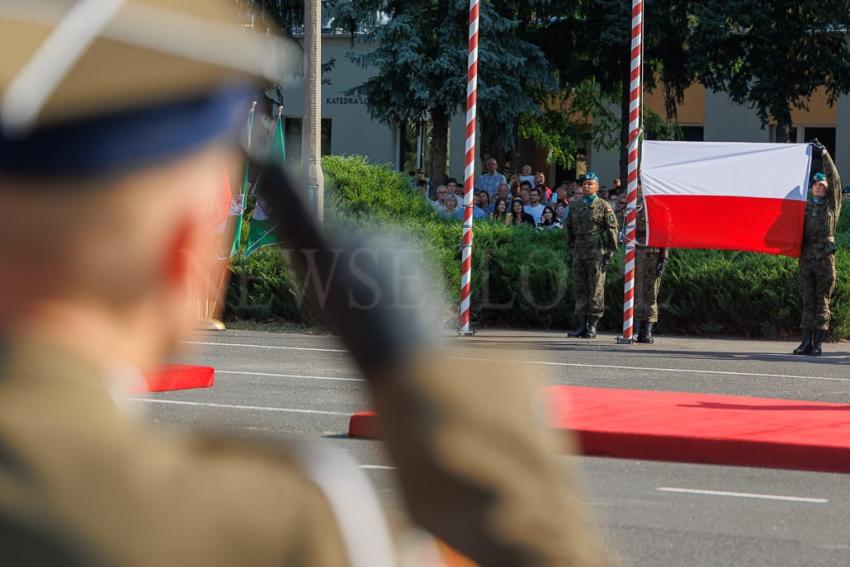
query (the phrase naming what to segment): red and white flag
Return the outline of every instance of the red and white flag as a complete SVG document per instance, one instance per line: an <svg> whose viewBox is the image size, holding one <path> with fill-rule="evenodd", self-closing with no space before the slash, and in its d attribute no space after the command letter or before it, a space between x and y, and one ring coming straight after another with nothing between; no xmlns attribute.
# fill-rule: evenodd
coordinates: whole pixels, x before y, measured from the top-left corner
<svg viewBox="0 0 850 567"><path fill-rule="evenodd" d="M642 146L641 179L647 211L647 245L654 247L739 250L798 257L800 253L812 151L808 144L794 144L645 141Z"/></svg>

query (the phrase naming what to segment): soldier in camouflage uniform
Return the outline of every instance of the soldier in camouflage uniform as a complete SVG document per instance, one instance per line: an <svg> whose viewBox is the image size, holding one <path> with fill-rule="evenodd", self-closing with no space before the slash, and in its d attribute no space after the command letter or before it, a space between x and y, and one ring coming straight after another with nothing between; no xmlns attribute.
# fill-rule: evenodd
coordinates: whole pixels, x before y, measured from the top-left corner
<svg viewBox="0 0 850 567"><path fill-rule="evenodd" d="M654 324L658 321L658 306L657 301L661 280L667 260L668 252L666 248L647 247L646 243L647 239L646 208L643 198L641 186L638 184L638 203L636 233L636 266L635 301L636 341L640 343L653 343L652 329Z"/></svg>
<svg viewBox="0 0 850 567"><path fill-rule="evenodd" d="M584 196L573 204L566 226L566 243L572 257L572 270L575 298L575 312L578 323L577 328L569 333L569 337L596 338L597 325L604 312L604 291L605 277L611 254L617 249L617 220L609 204L597 196L599 185L599 177L593 172L589 172L584 176L582 185Z"/></svg>
<svg viewBox="0 0 850 567"><path fill-rule="evenodd" d="M817 140L813 144L813 154L821 154L824 171L813 175L812 198L806 205L803 239L798 271L798 282L802 307L801 327L803 336L801 344L794 350L794 354L818 356L822 355L822 342L830 320L830 302L836 278L835 265L835 232L841 208L841 180L830 154Z"/></svg>

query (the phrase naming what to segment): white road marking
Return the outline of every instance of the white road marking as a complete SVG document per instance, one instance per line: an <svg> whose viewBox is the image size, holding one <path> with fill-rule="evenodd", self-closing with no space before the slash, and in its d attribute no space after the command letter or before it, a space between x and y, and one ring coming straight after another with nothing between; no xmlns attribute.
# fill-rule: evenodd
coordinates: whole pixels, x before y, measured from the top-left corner
<svg viewBox="0 0 850 567"><path fill-rule="evenodd" d="M347 353L347 349L338 349L307 347L298 347L274 345L260 345L237 343L205 342L203 341L183 341L184 344L188 344L204 346L218 346L237 347L261 349L274 350L308 351L317 352Z"/></svg>
<svg viewBox="0 0 850 567"><path fill-rule="evenodd" d="M359 468L367 470L396 470L396 467L391 466L375 465L360 465L360 467Z"/></svg>
<svg viewBox="0 0 850 567"><path fill-rule="evenodd" d="M763 494L734 492L694 489L667 487L658 487L656 490L660 492L679 493L715 496L720 496L744 498L773 500L808 503L815 503L819 504L828 503L828 499L804 497Z"/></svg>
<svg viewBox="0 0 850 567"><path fill-rule="evenodd" d="M651 372L658 372L692 374L706 374L730 376L736 376L814 380L846 382L850 382L849 378L841 378L763 373L754 373L726 371L646 367L573 363L538 361L528 360L509 360L508 362L519 364L532 364L549 366L610 369ZM454 357L461 360L480 361L487 361L490 359L467 357Z"/></svg>
<svg viewBox="0 0 850 567"><path fill-rule="evenodd" d="M292 408L284 408L259 406L236 405L215 403L157 399L149 398L123 398L128 401L147 403L211 407L216 408L261 411L287 413L323 415L350 417L353 412L339 412Z"/></svg>
<svg viewBox="0 0 850 567"><path fill-rule="evenodd" d="M335 377L291 374L283 374L256 372L251 372L228 370L220 370L216 369L215 374L226 374L239 375L258 376L269 377L290 378L316 380L333 381L364 382L364 379L357 378Z"/></svg>
<svg viewBox="0 0 850 567"><path fill-rule="evenodd" d="M846 550L850 549L850 545L844 544L822 544L817 546L822 549L833 550Z"/></svg>
<svg viewBox="0 0 850 567"><path fill-rule="evenodd" d="M672 368L630 366L538 361L540 360L509 360L508 362L520 364L580 368L622 370L644 372L675 373L682 374L696 374L763 378L779 378L786 379L843 382L850 382L850 378L795 375L709 370ZM193 341L185 342L193 345L238 347L260 349L346 353L346 349L335 349L304 347L297 347L274 345L261 345L237 343L228 343ZM491 359L472 357L450 357L457 360L482 361L488 361Z"/></svg>

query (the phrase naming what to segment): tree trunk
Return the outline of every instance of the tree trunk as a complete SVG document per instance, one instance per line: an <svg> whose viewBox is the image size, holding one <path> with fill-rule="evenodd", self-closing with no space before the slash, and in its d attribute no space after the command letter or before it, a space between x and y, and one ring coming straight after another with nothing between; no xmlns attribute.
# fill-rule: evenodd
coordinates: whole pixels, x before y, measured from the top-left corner
<svg viewBox="0 0 850 567"><path fill-rule="evenodd" d="M628 67L623 67L627 70L623 77L621 91L621 111L619 159L619 176L625 188L628 184L628 154L629 132L629 109L630 87Z"/></svg>
<svg viewBox="0 0 850 567"><path fill-rule="evenodd" d="M432 185L445 183L448 157L448 140L449 118L445 112L435 109L431 115L432 128L431 151L431 161L430 168ZM462 179L458 181L462 184Z"/></svg>
<svg viewBox="0 0 850 567"><path fill-rule="evenodd" d="M783 118L785 117L777 119L775 139L776 143L786 143L789 141L790 133L790 118Z"/></svg>
<svg viewBox="0 0 850 567"><path fill-rule="evenodd" d="M482 162L486 159L492 158L496 160L498 165L498 170L501 174L502 169L508 158L508 150L504 147L504 143L500 138L499 133L496 129L487 125L492 123L483 120L479 120L480 128L480 138L478 141L479 146L477 152Z"/></svg>

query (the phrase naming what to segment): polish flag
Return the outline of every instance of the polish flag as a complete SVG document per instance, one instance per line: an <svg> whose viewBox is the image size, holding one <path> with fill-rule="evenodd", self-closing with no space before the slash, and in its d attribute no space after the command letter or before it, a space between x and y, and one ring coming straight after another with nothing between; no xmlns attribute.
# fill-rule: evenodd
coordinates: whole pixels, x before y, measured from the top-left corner
<svg viewBox="0 0 850 567"><path fill-rule="evenodd" d="M642 146L641 179L646 206L648 246L653 247L739 250L798 257L800 253L812 152L808 144L795 144L645 141Z"/></svg>

